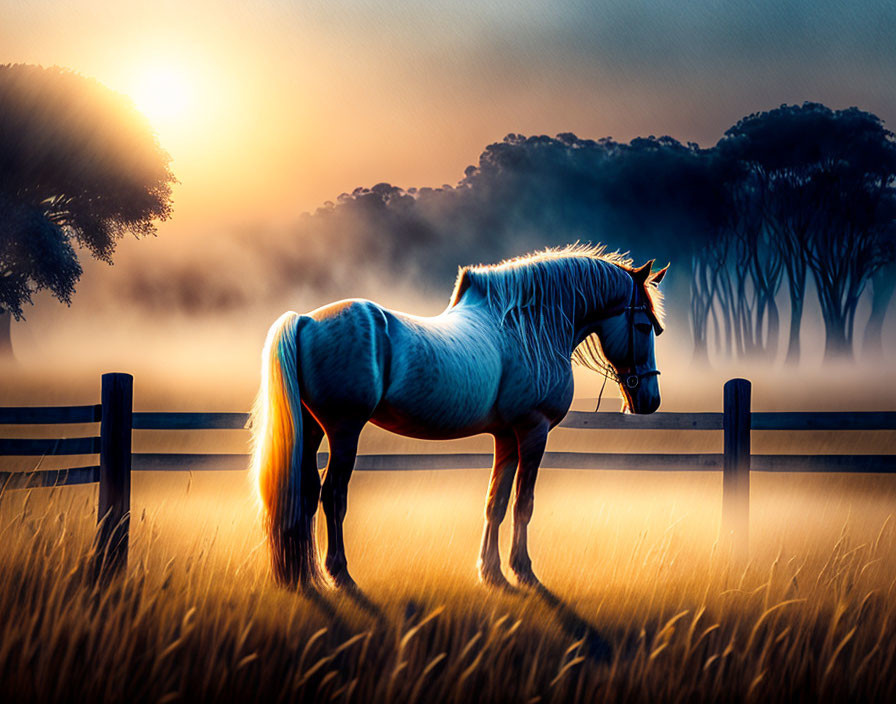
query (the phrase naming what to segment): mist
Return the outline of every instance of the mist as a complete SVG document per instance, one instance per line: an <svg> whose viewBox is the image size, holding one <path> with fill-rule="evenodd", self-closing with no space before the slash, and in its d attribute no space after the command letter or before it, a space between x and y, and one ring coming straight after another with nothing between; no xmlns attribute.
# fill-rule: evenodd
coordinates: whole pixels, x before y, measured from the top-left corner
<svg viewBox="0 0 896 704"><path fill-rule="evenodd" d="M799 369L781 367L783 352L762 359L732 360L712 350L709 359L695 368L689 313L691 259L712 211L701 205L707 187L691 161L704 152L697 144L682 145L671 138L636 140L627 146L607 139L596 141L565 133L556 137L511 135L488 146L453 186L401 188L383 183L346 192L286 226L255 223L166 242L165 237L122 240L112 267L82 256L85 272L69 309L43 294L12 331L17 362L4 373L3 404L86 403L97 397L100 373L113 370L134 373L136 408L166 410L247 410L258 384L259 353L268 327L284 310L309 311L334 299L365 298L418 315L435 315L445 308L459 266L490 262L576 241L605 243L609 250L628 251L638 265L650 258L672 266L663 286L666 298L666 332L656 340L665 410L719 410L723 381L741 375L754 381L754 409L888 409L896 383L896 375L878 360L859 360L854 364L822 365L824 330L810 281L802 332L803 360ZM592 410L604 379L578 368L574 409ZM692 180L684 183L668 157L647 168L633 157L658 152L683 158ZM610 383L600 409L617 410L619 394ZM884 327L885 350L896 344L892 315ZM856 312L859 326L869 317L867 294ZM782 329L789 322L782 293L778 292Z"/></svg>

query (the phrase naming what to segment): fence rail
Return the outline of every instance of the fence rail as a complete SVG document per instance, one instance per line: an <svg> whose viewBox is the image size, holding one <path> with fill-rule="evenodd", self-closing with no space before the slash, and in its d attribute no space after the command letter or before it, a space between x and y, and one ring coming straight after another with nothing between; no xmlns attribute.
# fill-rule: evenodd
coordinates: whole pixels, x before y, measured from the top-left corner
<svg viewBox="0 0 896 704"><path fill-rule="evenodd" d="M723 532L732 536L735 552L746 554L749 501L749 477L751 472L819 472L896 473L896 455L752 455L750 448L750 430L775 431L896 430L896 412L750 412L750 381L735 378L725 384L723 412L681 413L657 413L645 416L610 413L569 412L559 427L588 430L680 430L723 431L723 453L626 453L546 452L541 467L586 470L723 471ZM100 482L98 543L104 574L116 572L126 565L131 471L164 471L247 470L248 454L198 453L132 453L131 430L244 430L249 418L247 413L198 412L132 412L132 376L116 373L102 375L101 404L63 407L0 407L0 425L32 425L101 423L99 436L55 439L0 439L0 456L99 455L99 465L25 472L0 472L0 489L19 489ZM393 471L475 469L492 467L491 453L454 453L450 454L371 454L357 456L356 471ZM318 467L326 466L327 453L318 453Z"/></svg>
<svg viewBox="0 0 896 704"><path fill-rule="evenodd" d="M66 424L99 422L101 418L101 403L97 405L58 407L0 407L0 424L8 425L13 424L17 425L34 424Z"/></svg>

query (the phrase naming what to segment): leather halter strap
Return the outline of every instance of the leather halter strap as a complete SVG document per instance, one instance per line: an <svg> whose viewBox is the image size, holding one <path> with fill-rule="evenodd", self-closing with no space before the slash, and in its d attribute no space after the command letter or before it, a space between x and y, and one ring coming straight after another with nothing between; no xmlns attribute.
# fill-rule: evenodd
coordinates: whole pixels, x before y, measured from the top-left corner
<svg viewBox="0 0 896 704"><path fill-rule="evenodd" d="M628 348L626 357L619 369L609 365L601 365L601 371L605 378L610 378L632 391L638 388L643 378L651 376L657 376L661 373L656 367L646 363L638 365L635 361L635 330L634 313L643 312L650 318L653 325L657 328L658 324L651 314L646 304L639 300L639 288L635 283L629 304L621 304L603 312L597 319L603 320L625 314L628 322Z"/></svg>

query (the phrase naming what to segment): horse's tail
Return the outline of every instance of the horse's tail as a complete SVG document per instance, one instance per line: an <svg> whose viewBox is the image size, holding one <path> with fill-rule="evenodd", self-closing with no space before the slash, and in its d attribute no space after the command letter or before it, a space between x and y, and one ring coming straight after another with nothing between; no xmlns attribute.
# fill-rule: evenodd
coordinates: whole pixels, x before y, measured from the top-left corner
<svg viewBox="0 0 896 704"><path fill-rule="evenodd" d="M298 334L304 318L291 311L282 315L269 330L262 355L261 385L252 413L250 424L253 436L253 452L252 467L264 513L263 522L267 534L275 578L284 585L307 585L317 581L319 573L314 534L314 515L318 501L319 485L316 466L302 467L303 451L302 407L300 396L298 350ZM308 491L309 496L303 497L303 487L318 486L318 492Z"/></svg>

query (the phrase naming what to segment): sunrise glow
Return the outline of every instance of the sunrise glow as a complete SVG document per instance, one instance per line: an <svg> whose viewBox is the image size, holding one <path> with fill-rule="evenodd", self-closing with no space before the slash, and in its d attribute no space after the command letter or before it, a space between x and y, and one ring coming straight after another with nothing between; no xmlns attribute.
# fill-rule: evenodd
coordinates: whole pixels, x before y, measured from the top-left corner
<svg viewBox="0 0 896 704"><path fill-rule="evenodd" d="M154 124L161 125L185 119L193 107L195 90L186 72L182 68L171 66L152 66L137 74L131 94L136 105Z"/></svg>

